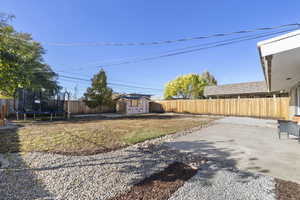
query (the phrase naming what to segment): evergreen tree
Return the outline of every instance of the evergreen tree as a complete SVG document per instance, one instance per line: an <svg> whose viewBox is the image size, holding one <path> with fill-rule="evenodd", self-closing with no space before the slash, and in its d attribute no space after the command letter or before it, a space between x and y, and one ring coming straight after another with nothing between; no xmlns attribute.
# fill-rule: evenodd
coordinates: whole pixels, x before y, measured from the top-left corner
<svg viewBox="0 0 300 200"><path fill-rule="evenodd" d="M111 105L112 103L112 89L108 87L107 86L107 78L104 70L102 69L101 68L100 72L95 75L94 76L91 80L92 82L91 87L87 88L87 90L85 94L84 92L85 102L88 106L88 107L93 108L98 107L96 106Z"/></svg>

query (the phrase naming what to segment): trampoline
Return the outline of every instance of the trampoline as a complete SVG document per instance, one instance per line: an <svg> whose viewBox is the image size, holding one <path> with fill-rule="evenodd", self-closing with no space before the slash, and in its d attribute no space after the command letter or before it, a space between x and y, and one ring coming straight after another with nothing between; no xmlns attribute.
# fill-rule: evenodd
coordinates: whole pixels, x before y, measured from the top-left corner
<svg viewBox="0 0 300 200"><path fill-rule="evenodd" d="M51 91L47 90L37 89L18 89L15 96L15 110L17 118L18 121L21 114L22 115L24 116L24 121L28 117L26 116L31 115L35 120L37 115L46 115L50 116L50 120L53 120L53 117L58 115L62 115L64 118L66 113L64 109L65 100L66 96L66 93L56 92Z"/></svg>

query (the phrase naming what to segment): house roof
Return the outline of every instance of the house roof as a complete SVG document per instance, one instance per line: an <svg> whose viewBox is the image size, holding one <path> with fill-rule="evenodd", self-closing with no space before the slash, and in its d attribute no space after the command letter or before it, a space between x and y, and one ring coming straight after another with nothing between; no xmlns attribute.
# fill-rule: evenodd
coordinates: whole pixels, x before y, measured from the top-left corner
<svg viewBox="0 0 300 200"><path fill-rule="evenodd" d="M268 44L276 42L289 38L296 36L298 36L300 34L300 30L295 30L297 31L293 31L279 36L275 37L265 40L258 42L257 45L258 47ZM294 44L297 45L298 45L299 48L299 44Z"/></svg>
<svg viewBox="0 0 300 200"><path fill-rule="evenodd" d="M261 81L259 82L249 82L233 84L220 85L216 86L206 86L204 89L204 96L215 96L230 95L249 94L257 94L268 93L267 87L265 81Z"/></svg>
<svg viewBox="0 0 300 200"><path fill-rule="evenodd" d="M300 60L299 53L300 55L300 42L299 44L300 36L300 29L292 32L263 41L257 43L261 64L267 85L269 91L273 91L284 90L289 89L297 85L300 79L300 70L299 66Z"/></svg>

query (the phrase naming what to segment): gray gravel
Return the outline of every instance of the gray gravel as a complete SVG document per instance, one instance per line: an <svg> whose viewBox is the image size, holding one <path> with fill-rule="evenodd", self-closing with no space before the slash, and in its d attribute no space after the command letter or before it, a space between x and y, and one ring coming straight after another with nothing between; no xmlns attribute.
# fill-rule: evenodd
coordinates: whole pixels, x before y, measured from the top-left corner
<svg viewBox="0 0 300 200"><path fill-rule="evenodd" d="M273 178L266 176L260 175L256 175L249 173L242 172L235 170L218 167L219 166L212 164L214 165L207 166L200 169L196 175L189 180L176 192L172 196L169 200L200 200L198 199L205 200L256 200L275 200L274 190L275 188L275 183Z"/></svg>
<svg viewBox="0 0 300 200"><path fill-rule="evenodd" d="M186 154L182 154L175 150L170 150L165 146L160 144L164 141L169 141L174 138L190 133L188 131L156 139L116 151L90 156L68 156L44 153L27 153L22 155L13 153L4 155L0 153L0 162L6 165L0 166L0 199L8 200L13 199L66 199L70 200L75 199L108 199L127 190L134 184L149 176L155 172L163 170L167 166L175 161L200 165L202 159Z"/></svg>
<svg viewBox="0 0 300 200"><path fill-rule="evenodd" d="M0 192L1 194L0 199L34 199L38 198L45 199L106 199L126 190L133 184L141 180L155 172L161 170L175 160L157 152L152 153L148 153L135 147L133 147L109 153L100 154L93 156L68 156L38 153L29 153L21 156L16 154L7 154L5 159L9 160L10 166L0 170Z"/></svg>

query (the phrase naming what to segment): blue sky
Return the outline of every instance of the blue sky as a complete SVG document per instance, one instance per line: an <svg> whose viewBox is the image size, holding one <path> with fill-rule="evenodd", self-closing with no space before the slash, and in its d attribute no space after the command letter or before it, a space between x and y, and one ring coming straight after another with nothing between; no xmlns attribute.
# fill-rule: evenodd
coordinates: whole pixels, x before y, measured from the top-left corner
<svg viewBox="0 0 300 200"><path fill-rule="evenodd" d="M267 27L291 23L300 22L300 1L270 1L253 0L249 1L233 0L213 0L207 1L191 0L187 1L163 0L109 0L105 1L93 0L86 1L82 0L53 0L49 1L31 0L1 0L0 12L12 13L17 17L13 22L14 27L19 31L31 33L35 41L44 42L79 43L83 42L146 42L177 39L181 38L229 32L262 27ZM116 83L124 83L145 87L163 89L164 84L178 75L189 73L200 73L207 70L213 74L220 84L254 81L263 80L262 72L255 43L263 39L258 39L241 43L175 56L144 62L113 66L104 66L109 82ZM160 54L165 51L208 42L221 40L226 38L216 38L208 40L197 40L173 44L154 46L135 46L119 47L97 46L59 46L43 45L46 50L45 61L56 71L66 71L61 74L89 79L99 68L103 64L116 60L126 58L130 60L135 57L146 57ZM72 91L76 84L80 95L84 92L89 83L82 81L75 81L60 79L60 84ZM113 86L114 91L125 92L140 92L161 95L159 90L130 89L119 86Z"/></svg>

